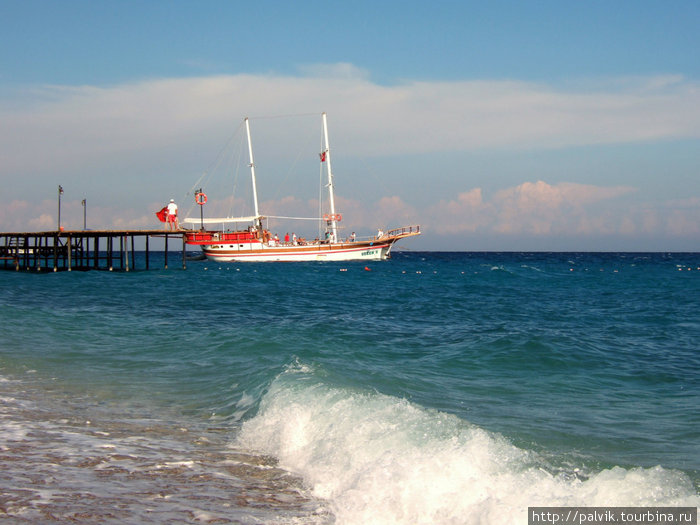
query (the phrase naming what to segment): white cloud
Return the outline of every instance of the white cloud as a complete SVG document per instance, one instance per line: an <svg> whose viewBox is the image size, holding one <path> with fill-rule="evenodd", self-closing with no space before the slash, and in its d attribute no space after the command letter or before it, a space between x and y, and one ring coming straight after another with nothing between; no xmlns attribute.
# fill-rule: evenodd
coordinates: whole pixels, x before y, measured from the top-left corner
<svg viewBox="0 0 700 525"><path fill-rule="evenodd" d="M193 184L192 165L204 170L216 150L245 116L266 116L329 112L332 143L345 158L416 154L435 155L435 169L440 169L440 153L493 149L506 151L700 138L700 91L698 83L678 76L609 79L570 88L514 81L407 82L387 87L372 83L365 72L349 63L305 67L302 76L238 75L148 80L115 86L40 86L0 100L0 191L2 199L15 201L0 211L0 230L55 228L54 202L47 200L59 182L66 186L64 217L76 227L82 226L82 212L76 186L90 192L88 214L91 227L151 227L161 198L179 197L174 189ZM576 183L525 182L487 195L480 187L460 192L460 181L454 182L452 199L416 209L402 189L372 195L364 201L343 200L338 208L365 228L392 227L427 219L435 232L478 232L537 235L653 232L686 235L697 231L697 204L645 206L621 210L605 205L633 190L625 186L598 186ZM264 204L281 215L312 209L316 202L307 198L275 196ZM266 142L284 150L290 137L270 119ZM430 192L430 179L420 191ZM51 188L37 195L36 187Z"/></svg>
<svg viewBox="0 0 700 525"><path fill-rule="evenodd" d="M370 77L369 72L350 63L340 63L303 65L299 67L299 71L306 76L316 78L332 78L348 80L366 80Z"/></svg>
<svg viewBox="0 0 700 525"><path fill-rule="evenodd" d="M623 187L603 187L571 183L563 183L552 185L542 181L524 183L496 192L491 199L484 199L480 187L461 193L455 199L437 204L430 213L432 228L449 233L482 232L507 235L522 234L539 236L543 235L572 233L585 235L608 234L614 231L621 233L620 227L605 220L597 204L634 192L635 188ZM614 220L623 220L620 216Z"/></svg>
<svg viewBox="0 0 700 525"><path fill-rule="evenodd" d="M354 155L395 155L420 152L457 151L484 148L554 148L572 145L611 143L668 138L700 138L700 90L697 83L679 78L657 77L628 80L621 86L612 78L608 90L582 91L556 89L548 85L509 81L417 82L385 87L371 83L364 72L348 63L307 68L307 76L239 75L178 79L160 79L108 87L78 86L45 86L23 94L21 102L6 98L0 105L0 156L4 171L44 167L79 166L87 162L104 162L124 154L158 148L186 148L202 138L219 139L245 115L278 115L328 110L347 153Z"/></svg>

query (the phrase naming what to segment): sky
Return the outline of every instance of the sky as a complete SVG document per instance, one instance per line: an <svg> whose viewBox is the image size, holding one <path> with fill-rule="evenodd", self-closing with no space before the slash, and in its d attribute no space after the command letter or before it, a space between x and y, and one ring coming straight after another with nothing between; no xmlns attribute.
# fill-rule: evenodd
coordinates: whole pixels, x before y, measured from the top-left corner
<svg viewBox="0 0 700 525"><path fill-rule="evenodd" d="M699 251L700 243L700 2L693 1L412 1L300 2L278 1L78 1L0 0L0 232L56 230L59 184L61 188L61 225L68 229L83 229L84 212L90 229L161 228L154 213L174 197L183 215L199 215L192 189L202 186L210 198L203 211L208 216L251 204L246 192L245 162L225 152L240 136L242 118L250 116L261 214L305 216L319 209L320 114L327 111L338 212L343 214L341 235L356 230L359 237L384 229L419 224L424 235L400 243L403 249L477 251ZM272 231L309 227L272 221Z"/></svg>

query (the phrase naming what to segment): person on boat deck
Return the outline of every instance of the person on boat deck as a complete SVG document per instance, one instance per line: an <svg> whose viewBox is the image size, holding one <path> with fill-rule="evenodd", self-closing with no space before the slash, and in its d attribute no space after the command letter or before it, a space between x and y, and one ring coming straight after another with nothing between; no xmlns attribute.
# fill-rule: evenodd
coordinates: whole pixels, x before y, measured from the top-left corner
<svg viewBox="0 0 700 525"><path fill-rule="evenodd" d="M384 233L381 228L379 230L378 228L377 238L379 238L383 237Z"/></svg>
<svg viewBox="0 0 700 525"><path fill-rule="evenodd" d="M178 221L177 214L178 208L173 199L172 198L167 206L167 211L168 213L166 219L166 224L170 224L170 229L174 231L178 229Z"/></svg>
<svg viewBox="0 0 700 525"><path fill-rule="evenodd" d="M285 244L289 244L290 240L289 234L288 231L285 235L284 240Z"/></svg>
<svg viewBox="0 0 700 525"><path fill-rule="evenodd" d="M297 237L295 233L293 231L292 237L292 241L293 245L297 245Z"/></svg>
<svg viewBox="0 0 700 525"><path fill-rule="evenodd" d="M356 236L355 232L352 232L350 236L350 240L353 242L355 242L356 238Z"/></svg>

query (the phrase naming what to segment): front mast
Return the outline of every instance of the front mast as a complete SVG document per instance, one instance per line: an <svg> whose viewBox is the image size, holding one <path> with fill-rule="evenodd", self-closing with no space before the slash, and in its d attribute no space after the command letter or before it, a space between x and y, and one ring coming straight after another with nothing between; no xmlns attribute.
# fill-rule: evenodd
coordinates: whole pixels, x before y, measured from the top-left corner
<svg viewBox="0 0 700 525"><path fill-rule="evenodd" d="M249 124L249 120L246 116L245 121L247 136L250 163L253 194L254 204L255 224L258 231L258 235L262 235L262 221L259 214L257 193L256 184L255 168Z"/></svg>
<svg viewBox="0 0 700 525"><path fill-rule="evenodd" d="M334 198L334 192L332 176L331 163L328 134L326 113L323 111L322 116L324 138L324 144L325 162L327 163L328 181L329 200L331 221L331 242L337 242L337 225Z"/></svg>

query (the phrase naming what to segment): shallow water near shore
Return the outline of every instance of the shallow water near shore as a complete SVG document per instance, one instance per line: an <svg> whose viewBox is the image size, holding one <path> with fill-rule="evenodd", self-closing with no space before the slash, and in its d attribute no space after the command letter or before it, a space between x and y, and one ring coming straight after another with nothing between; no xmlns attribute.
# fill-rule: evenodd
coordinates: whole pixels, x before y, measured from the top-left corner
<svg viewBox="0 0 700 525"><path fill-rule="evenodd" d="M63 272L40 275L0 271L0 309L6 334L0 345L0 516L21 523L76 521L84 523L524 523L528 506L583 505L595 506L698 505L700 480L700 254L398 253L388 262L366 263L256 264L188 263L188 268L125 273Z"/></svg>

